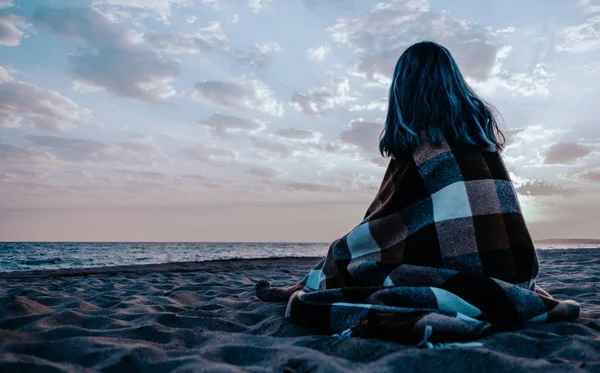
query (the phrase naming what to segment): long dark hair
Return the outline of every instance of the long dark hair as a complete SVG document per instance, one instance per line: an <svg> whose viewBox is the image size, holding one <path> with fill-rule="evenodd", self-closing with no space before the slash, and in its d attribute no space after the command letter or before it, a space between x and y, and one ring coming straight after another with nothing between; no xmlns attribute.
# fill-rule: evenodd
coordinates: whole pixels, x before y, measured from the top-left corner
<svg viewBox="0 0 600 373"><path fill-rule="evenodd" d="M397 62L394 73L389 95L389 104L385 127L381 135L379 148L382 155L397 158L414 150L426 140L439 145L443 137L454 144L473 146L480 148L501 150L505 142L505 138L499 127L494 114L495 109L478 97L465 81L452 55L445 47L431 41L424 41L415 44L406 49Z"/></svg>

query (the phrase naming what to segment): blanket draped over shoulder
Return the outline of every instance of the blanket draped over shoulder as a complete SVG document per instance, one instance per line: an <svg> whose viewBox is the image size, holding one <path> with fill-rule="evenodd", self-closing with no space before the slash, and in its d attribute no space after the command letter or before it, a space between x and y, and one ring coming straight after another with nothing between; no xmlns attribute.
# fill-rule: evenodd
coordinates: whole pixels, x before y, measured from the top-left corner
<svg viewBox="0 0 600 373"><path fill-rule="evenodd" d="M439 145L425 144L404 159L391 159L380 188L363 221L346 235L332 243L326 256L303 280L304 287L290 298L285 315L292 322L312 328L322 333L341 333L345 336L386 339L406 343L417 343L426 333L430 342L455 342L477 339L494 331L519 329L527 323L573 321L579 317L580 306L573 301L558 301L537 286L535 280L539 271L537 254L523 217L516 193L499 152L454 146L444 141Z"/></svg>

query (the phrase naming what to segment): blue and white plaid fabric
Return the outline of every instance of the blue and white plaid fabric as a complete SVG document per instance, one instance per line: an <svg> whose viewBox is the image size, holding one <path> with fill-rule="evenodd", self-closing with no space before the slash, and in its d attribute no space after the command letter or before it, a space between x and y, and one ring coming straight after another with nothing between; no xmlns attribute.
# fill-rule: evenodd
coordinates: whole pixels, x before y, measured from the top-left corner
<svg viewBox="0 0 600 373"><path fill-rule="evenodd" d="M422 339L425 327L429 327L430 341L445 342L477 338L494 330L518 328L527 322L543 322L577 319L580 306L574 302L559 302L537 288L535 282L539 270L537 255L522 214L515 190L498 151L451 146L445 141L438 145L426 144L405 159L391 161L379 191L361 223L345 236L332 243L326 257L303 279L304 288L290 299L285 315L292 321L323 332L415 342Z"/></svg>

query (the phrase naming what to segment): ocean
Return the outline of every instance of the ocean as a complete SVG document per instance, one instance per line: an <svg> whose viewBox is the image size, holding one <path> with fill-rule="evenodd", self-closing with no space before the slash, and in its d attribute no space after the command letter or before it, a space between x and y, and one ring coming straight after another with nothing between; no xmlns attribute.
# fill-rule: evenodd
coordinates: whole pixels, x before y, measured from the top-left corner
<svg viewBox="0 0 600 373"><path fill-rule="evenodd" d="M10 242L0 243L0 272L96 267L128 265L155 264L173 262L191 262L242 258L243 259L283 257L321 257L326 254L329 244L325 243L128 243L70 242L22 242L16 243ZM561 249L596 248L600 245L565 244L537 245L538 250Z"/></svg>

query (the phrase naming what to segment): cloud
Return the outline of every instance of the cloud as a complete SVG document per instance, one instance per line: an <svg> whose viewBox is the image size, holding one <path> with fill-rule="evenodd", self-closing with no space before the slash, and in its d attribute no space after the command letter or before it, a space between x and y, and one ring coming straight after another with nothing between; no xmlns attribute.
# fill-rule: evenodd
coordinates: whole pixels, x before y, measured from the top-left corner
<svg viewBox="0 0 600 373"><path fill-rule="evenodd" d="M506 131L507 139L506 150L520 148L522 145L536 143L547 143L554 137L568 132L570 131L558 128L548 128L541 124L537 124L524 127L509 129Z"/></svg>
<svg viewBox="0 0 600 373"><path fill-rule="evenodd" d="M349 107L349 111L370 111L372 110L387 111L388 107L388 103L389 101L387 97L382 98L373 100L366 104L354 104Z"/></svg>
<svg viewBox="0 0 600 373"><path fill-rule="evenodd" d="M550 183L543 180L527 180L515 186L515 189L519 195L530 196L541 196L562 195L569 192L563 188L559 186Z"/></svg>
<svg viewBox="0 0 600 373"><path fill-rule="evenodd" d="M188 4L190 0L94 0L93 4L97 6L107 6L111 8L132 8L140 11L156 13L163 21L167 21L171 14L173 8L182 6Z"/></svg>
<svg viewBox="0 0 600 373"><path fill-rule="evenodd" d="M316 61L323 61L327 55L331 52L331 47L327 45L323 45L315 48L311 48L307 50L307 55L309 59Z"/></svg>
<svg viewBox="0 0 600 373"><path fill-rule="evenodd" d="M259 120L253 120L245 119L234 116L218 113L217 113L206 119L197 121L197 124L207 127L208 132L217 137L224 138L236 133L240 133L255 134L265 129L266 127L265 123Z"/></svg>
<svg viewBox="0 0 600 373"><path fill-rule="evenodd" d="M369 161L373 164L379 167L386 167L389 165L390 161L388 158L382 156L378 156L380 157L373 158Z"/></svg>
<svg viewBox="0 0 600 373"><path fill-rule="evenodd" d="M536 124L523 127L505 130L507 141L504 148L503 157L506 163L511 167L519 168L523 167L527 168L531 167L539 169L537 171L530 168L528 172L540 172L543 179L548 177L547 172L555 168L548 165L561 165L574 164L579 162L579 158L586 155L593 150L595 144L586 144L580 138L572 129L556 128L549 128L541 124Z"/></svg>
<svg viewBox="0 0 600 373"><path fill-rule="evenodd" d="M75 138L68 138L52 136L47 136L31 135L26 138L36 146L48 149L53 153L63 159L73 161L104 161L110 159L117 159L114 153L118 148L112 144L99 141Z"/></svg>
<svg viewBox="0 0 600 373"><path fill-rule="evenodd" d="M13 6L14 6L13 1L14 0L0 0L0 9L9 8Z"/></svg>
<svg viewBox="0 0 600 373"><path fill-rule="evenodd" d="M140 170L134 170L128 169L130 170L115 170L111 172L114 174L123 177L135 179L150 180L159 181L167 179L167 175L161 172L154 171Z"/></svg>
<svg viewBox="0 0 600 373"><path fill-rule="evenodd" d="M544 155L544 164L571 164L584 157L592 153L593 148L583 144L577 143L556 143L549 145L545 150Z"/></svg>
<svg viewBox="0 0 600 373"><path fill-rule="evenodd" d="M43 181L41 180L47 180L50 178L50 174L48 172L44 171L27 170L21 169L12 169L8 172L11 174L15 177L19 179L27 179Z"/></svg>
<svg viewBox="0 0 600 373"><path fill-rule="evenodd" d="M25 147L2 143L0 143L0 160L2 164L10 164L14 163L28 165L42 163L49 163L55 161L55 156L49 153L32 149Z"/></svg>
<svg viewBox="0 0 600 373"><path fill-rule="evenodd" d="M277 130L274 134L279 137L296 140L307 140L316 139L321 135L318 133L310 130L302 129L286 128L288 129L283 129Z"/></svg>
<svg viewBox="0 0 600 373"><path fill-rule="evenodd" d="M224 107L238 109L248 109L276 116L281 116L284 112L282 105L275 99L271 90L265 83L259 80L245 77L242 77L236 80L231 80L227 82L211 80L196 83L193 87L191 93L191 97L202 102L206 102L219 105Z"/></svg>
<svg viewBox="0 0 600 373"><path fill-rule="evenodd" d="M570 176L575 178L576 180L580 180L589 182L594 183L599 183L600 185L600 169L594 169L592 170L588 170L576 173L571 173Z"/></svg>
<svg viewBox="0 0 600 373"><path fill-rule="evenodd" d="M588 51L597 48L600 44L600 31L598 30L600 23L600 17L589 18L587 23L568 27L563 30L565 41L564 43L556 46L557 51L564 52L574 52L579 53Z"/></svg>
<svg viewBox="0 0 600 373"><path fill-rule="evenodd" d="M275 42L271 42L267 43L256 43L253 49L253 53L256 59L263 59L277 52L281 52L282 48Z"/></svg>
<svg viewBox="0 0 600 373"><path fill-rule="evenodd" d="M14 71L0 65L0 128L19 128L24 120L36 128L54 131L65 131L74 127L90 112L86 109L55 91L44 89L37 86L16 80L10 74Z"/></svg>
<svg viewBox="0 0 600 373"><path fill-rule="evenodd" d="M42 29L73 40L89 44L91 46L101 48L113 45L121 47L126 47L133 43L135 35L131 32L123 28L111 20L98 10L85 8L73 7L58 8L40 7L35 12L32 18L35 26Z"/></svg>
<svg viewBox="0 0 600 373"><path fill-rule="evenodd" d="M340 135L340 140L348 144L354 145L358 147L366 153L371 154L376 153L378 150L379 137L384 127L382 123L368 121L361 119L353 120L349 123L350 129L342 132Z"/></svg>
<svg viewBox="0 0 600 373"><path fill-rule="evenodd" d="M548 71L539 71L540 77L533 82L528 81L527 74L508 74L500 65L507 51L495 40L497 32L477 23L463 19L457 19L444 14L437 14L429 9L429 2L425 0L403 0L383 2L375 5L372 10L361 16L353 18L347 17L339 19L336 24L328 29L332 45L349 47L358 56L358 60L350 67L350 74L366 79L369 84L379 86L389 86L394 67L398 59L407 47L418 41L431 40L439 43L448 48L459 65L463 74L472 82L481 83L495 77L498 82L491 88L502 86L513 91L526 90L533 91L532 85L545 83L542 75Z"/></svg>
<svg viewBox="0 0 600 373"><path fill-rule="evenodd" d="M134 161L139 164L153 164L162 163L168 160L168 157L162 149L150 141L129 140L127 141L113 141L111 144L115 145L121 150L129 153L135 156Z"/></svg>
<svg viewBox="0 0 600 373"><path fill-rule="evenodd" d="M0 129L13 129L20 128L22 118L16 115L12 114L8 114L2 113L0 111Z"/></svg>
<svg viewBox="0 0 600 373"><path fill-rule="evenodd" d="M280 157L284 157L288 156L293 152L284 144L267 137L250 137L249 141L253 146L257 148L265 151L269 153L277 155Z"/></svg>
<svg viewBox="0 0 600 373"><path fill-rule="evenodd" d="M44 7L37 10L32 19L37 27L86 44L69 57L69 71L73 78L75 87L85 91L106 91L116 96L131 98L153 103L163 102L176 93L170 84L178 76L179 66L175 61L166 59L140 41L134 33L123 28L110 20L99 10L73 7L57 9Z"/></svg>
<svg viewBox="0 0 600 373"><path fill-rule="evenodd" d="M14 174L2 172L1 174L0 172L0 182L3 183L7 183L15 180L18 178Z"/></svg>
<svg viewBox="0 0 600 373"><path fill-rule="evenodd" d="M511 93L514 98L521 97L525 98L540 97L545 97L550 95L549 85L554 79L556 75L549 71L549 66L544 63L539 63L529 69L529 71L516 73L507 71L503 66L504 61L509 55L512 50L512 46L503 46L496 55L496 63L489 78L484 81L478 81L467 78L468 83L480 94L487 95L494 93L497 89L502 89Z"/></svg>
<svg viewBox="0 0 600 373"><path fill-rule="evenodd" d="M24 34L23 30L27 29L27 26L23 18L17 15L9 13L5 13L0 10L0 46L16 46L20 45L22 39ZM7 3L3 3L5 7L11 6L11 2ZM0 9L2 9L2 3L0 3Z"/></svg>
<svg viewBox="0 0 600 373"><path fill-rule="evenodd" d="M343 144L345 143L338 141L334 141L336 142L328 142L310 143L306 144L316 150L328 153L338 154L342 152L343 151L348 150L348 146Z"/></svg>
<svg viewBox="0 0 600 373"><path fill-rule="evenodd" d="M181 150L181 155L186 159L199 162L206 163L211 163L227 161L231 161L237 159L237 153L227 149L208 147L198 144L186 147Z"/></svg>
<svg viewBox="0 0 600 373"><path fill-rule="evenodd" d="M31 135L26 137L33 145L48 150L62 160L76 162L113 162L127 164L152 164L166 161L166 156L162 150L153 144L147 142L135 141L101 141L78 138L73 138L50 136Z"/></svg>
<svg viewBox="0 0 600 373"><path fill-rule="evenodd" d="M218 9L221 5L221 1L223 0L200 0L202 4L214 9Z"/></svg>
<svg viewBox="0 0 600 373"><path fill-rule="evenodd" d="M6 202L6 196L16 202L25 203L29 202L32 196L54 201L59 194L64 196L68 191L63 180L59 180L52 178L50 174L46 172L23 170L14 169L7 173L0 174L0 189L4 198L0 198L0 203ZM31 162L26 162L27 166L31 166ZM48 198L48 195L52 195L54 198ZM25 162L23 165L12 165L15 166L25 166ZM39 164L34 164L34 166L39 166Z"/></svg>
<svg viewBox="0 0 600 373"><path fill-rule="evenodd" d="M522 127L518 128L512 128L504 130L505 140L505 145L504 143L505 148L511 145L515 142L515 140L520 134L525 132L527 129L527 127Z"/></svg>
<svg viewBox="0 0 600 373"><path fill-rule="evenodd" d="M353 67L354 75L363 77L372 83L386 86L390 84L394 66L405 49L413 43L423 40L431 40L439 43L449 49L465 76L476 81L486 81L491 75L496 63L496 58L500 51L500 46L491 42L487 37L477 35L471 34L471 29L463 29L464 25L460 21L445 19L439 22L433 19L427 19L415 25L416 30L410 30L406 40L397 46L380 52L370 53L360 57L358 61Z"/></svg>
<svg viewBox="0 0 600 373"><path fill-rule="evenodd" d="M358 17L353 18L347 17L338 19L335 25L327 29L333 44L348 46L353 52L362 54L353 68L355 75L362 76L371 82L387 84L393 68L402 51L417 37L421 34L408 29L410 22L414 23L420 14L426 12L429 6L427 0L418 1L397 1L380 3L374 6L372 10ZM402 38L411 40L401 40Z"/></svg>
<svg viewBox="0 0 600 373"><path fill-rule="evenodd" d="M282 52L283 50L280 45L274 42L267 43L257 43L253 46L252 50L248 56L241 57L237 59L237 63L243 65L248 65L248 66L263 70L267 68L268 64L272 58L274 54Z"/></svg>
<svg viewBox="0 0 600 373"><path fill-rule="evenodd" d="M533 197L540 196L560 195L563 191L562 187L544 180L527 178L516 174L510 170L509 175L517 193L521 196Z"/></svg>
<svg viewBox="0 0 600 373"><path fill-rule="evenodd" d="M283 188L290 191L295 192L340 192L343 190L339 187L312 183L304 182L288 182L283 184Z"/></svg>
<svg viewBox="0 0 600 373"><path fill-rule="evenodd" d="M264 179L273 179L282 174L281 173L281 172L277 170L270 167L253 167L248 169L247 168L246 172L251 175Z"/></svg>
<svg viewBox="0 0 600 373"><path fill-rule="evenodd" d="M329 112L337 105L343 105L356 100L355 95L351 92L348 79L344 77L332 78L326 86L312 89L306 94L295 92L289 103L298 111L311 116L322 116Z"/></svg>
<svg viewBox="0 0 600 373"><path fill-rule="evenodd" d="M302 0L302 2L307 8L312 9L316 9L322 6L335 6L337 10L338 8L349 10L353 10L354 8L360 0Z"/></svg>
<svg viewBox="0 0 600 373"><path fill-rule="evenodd" d="M253 12L257 13L259 12L269 4L273 0L248 0L248 4L250 8L251 8Z"/></svg>
<svg viewBox="0 0 600 373"><path fill-rule="evenodd" d="M595 5L588 2L584 2L582 3L585 13L589 14L589 16L585 22L581 24L566 27L561 30L561 36L564 38L563 43L556 46L556 50L563 52L583 53L600 47L600 5Z"/></svg>
<svg viewBox="0 0 600 373"><path fill-rule="evenodd" d="M176 177L178 185L183 186L191 186L195 190L197 190L197 187L208 188L219 188L219 191L222 192L223 188L227 188L231 186L231 181L227 180L218 179L214 177L208 177L203 175L193 174L185 174Z"/></svg>
<svg viewBox="0 0 600 373"><path fill-rule="evenodd" d="M372 10L359 17L353 18L346 17L338 19L337 23L328 29L331 36L332 41L337 44L344 44L350 46L355 52L372 52L376 51L385 45L385 49L392 42L399 38L398 31L400 26L404 26L407 22L415 20L419 14L425 12L430 8L427 0L416 0L414 1L397 1L377 3ZM388 36L393 37L387 41L384 40Z"/></svg>
<svg viewBox="0 0 600 373"><path fill-rule="evenodd" d="M217 46L224 48L228 48L228 41L226 35L223 33L220 22L212 22L207 27L201 28L193 33L171 34L149 34L145 36L145 40L152 46L162 51L176 55L182 55L205 54L213 50Z"/></svg>

